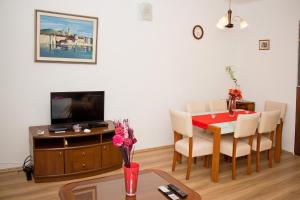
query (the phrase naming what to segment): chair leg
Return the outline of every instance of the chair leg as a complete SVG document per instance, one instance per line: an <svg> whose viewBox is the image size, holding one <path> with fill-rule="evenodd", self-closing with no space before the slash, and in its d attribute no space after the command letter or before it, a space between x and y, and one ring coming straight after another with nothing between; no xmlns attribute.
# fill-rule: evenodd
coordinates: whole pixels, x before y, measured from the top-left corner
<svg viewBox="0 0 300 200"><path fill-rule="evenodd" d="M261 134L257 134L257 140L256 155L256 171L259 172L260 170L260 148Z"/></svg>
<svg viewBox="0 0 300 200"><path fill-rule="evenodd" d="M236 179L236 158L234 155L232 158L232 179Z"/></svg>
<svg viewBox="0 0 300 200"><path fill-rule="evenodd" d="M253 136L254 135L250 136L249 137L248 143L250 147L250 151L248 155L248 160L247 173L250 174L252 173L252 146L253 140ZM260 137L259 135L258 137Z"/></svg>
<svg viewBox="0 0 300 200"><path fill-rule="evenodd" d="M207 155L203 157L203 166L207 168L209 167L209 156Z"/></svg>
<svg viewBox="0 0 300 200"><path fill-rule="evenodd" d="M256 151L256 171L259 172L260 170L260 151Z"/></svg>
<svg viewBox="0 0 300 200"><path fill-rule="evenodd" d="M197 164L197 157L194 157L194 164Z"/></svg>
<svg viewBox="0 0 300 200"><path fill-rule="evenodd" d="M272 168L272 148L268 150L268 154L269 164L269 168Z"/></svg>
<svg viewBox="0 0 300 200"><path fill-rule="evenodd" d="M175 171L175 169L178 158L179 153L174 150L173 158L172 171Z"/></svg>
<svg viewBox="0 0 300 200"><path fill-rule="evenodd" d="M193 158L191 157L189 157L188 160L187 167L186 180L189 180L191 170Z"/></svg>
<svg viewBox="0 0 300 200"><path fill-rule="evenodd" d="M252 165L251 167L252 163L252 154L251 153L246 157L248 157L247 162L247 173L250 174L252 173Z"/></svg>
<svg viewBox="0 0 300 200"><path fill-rule="evenodd" d="M233 145L232 160L232 179L236 179L236 150L237 142L237 138L233 138Z"/></svg>
<svg viewBox="0 0 300 200"><path fill-rule="evenodd" d="M270 140L272 141L271 146L271 147L268 151L269 166L269 168L272 168L272 152L273 154L272 150L273 142L274 132L273 130L270 134ZM280 162L280 158L279 156L279 160Z"/></svg>

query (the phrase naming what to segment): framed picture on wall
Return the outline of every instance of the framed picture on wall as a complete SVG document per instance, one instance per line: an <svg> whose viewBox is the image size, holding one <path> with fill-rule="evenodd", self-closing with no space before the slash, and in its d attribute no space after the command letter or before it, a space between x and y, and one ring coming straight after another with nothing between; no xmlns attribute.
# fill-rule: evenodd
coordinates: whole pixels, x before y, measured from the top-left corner
<svg viewBox="0 0 300 200"><path fill-rule="evenodd" d="M270 50L270 40L259 40L259 50Z"/></svg>
<svg viewBox="0 0 300 200"><path fill-rule="evenodd" d="M97 64L97 45L98 23L98 17L93 17L62 13L39 10L35 10L35 62L53 62L76 63Z"/></svg>

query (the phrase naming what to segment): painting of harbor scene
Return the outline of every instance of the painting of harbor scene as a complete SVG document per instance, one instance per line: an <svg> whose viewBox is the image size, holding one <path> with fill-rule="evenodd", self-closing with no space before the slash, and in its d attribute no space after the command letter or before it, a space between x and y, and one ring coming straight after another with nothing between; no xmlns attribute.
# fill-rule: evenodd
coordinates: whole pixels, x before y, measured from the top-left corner
<svg viewBox="0 0 300 200"><path fill-rule="evenodd" d="M97 58L96 59L97 51L97 31L98 19L94 17L80 16L46 11L36 10L36 45L35 60L39 62L60 62L83 63L89 63L96 64Z"/></svg>

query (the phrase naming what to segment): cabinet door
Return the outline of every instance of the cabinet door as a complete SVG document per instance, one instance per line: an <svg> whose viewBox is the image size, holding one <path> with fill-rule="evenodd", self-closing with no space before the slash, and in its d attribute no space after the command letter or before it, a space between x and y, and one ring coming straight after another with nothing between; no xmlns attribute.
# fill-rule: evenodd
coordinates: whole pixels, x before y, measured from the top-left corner
<svg viewBox="0 0 300 200"><path fill-rule="evenodd" d="M237 102L236 108L238 109L242 109L251 111L255 111L255 103L253 102Z"/></svg>
<svg viewBox="0 0 300 200"><path fill-rule="evenodd" d="M81 172L87 170L100 169L101 165L100 166L101 161L100 156L101 156L100 151L100 146L94 146L92 147L86 147L82 148L65 150L65 159L66 173L70 173Z"/></svg>
<svg viewBox="0 0 300 200"><path fill-rule="evenodd" d="M64 173L64 154L63 150L34 150L34 175L37 176L57 175L65 174Z"/></svg>
<svg viewBox="0 0 300 200"><path fill-rule="evenodd" d="M121 167L122 163L122 158L120 150L111 143L101 144L102 162L102 168L107 168L113 166L120 165Z"/></svg>

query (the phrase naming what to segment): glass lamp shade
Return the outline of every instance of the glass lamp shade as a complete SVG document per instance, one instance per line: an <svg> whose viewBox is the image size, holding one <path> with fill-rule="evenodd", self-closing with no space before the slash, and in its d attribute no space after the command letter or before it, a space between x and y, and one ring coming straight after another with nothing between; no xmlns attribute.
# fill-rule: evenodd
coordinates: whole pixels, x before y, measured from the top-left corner
<svg viewBox="0 0 300 200"><path fill-rule="evenodd" d="M226 28L225 27L228 23L228 16L226 15L224 16L219 20L217 24L217 28L222 29Z"/></svg>
<svg viewBox="0 0 300 200"><path fill-rule="evenodd" d="M233 22L238 23L239 21L239 25L240 29L243 29L247 27L248 25L248 24L244 19L239 16L236 16L232 17L232 23L229 24L228 15L227 13L226 15L221 18L218 22L216 26L218 27L216 28L222 29L229 28L233 28L233 24L232 24Z"/></svg>
<svg viewBox="0 0 300 200"><path fill-rule="evenodd" d="M241 19L240 24L240 28L243 29L247 27L248 25L248 23L243 19Z"/></svg>

